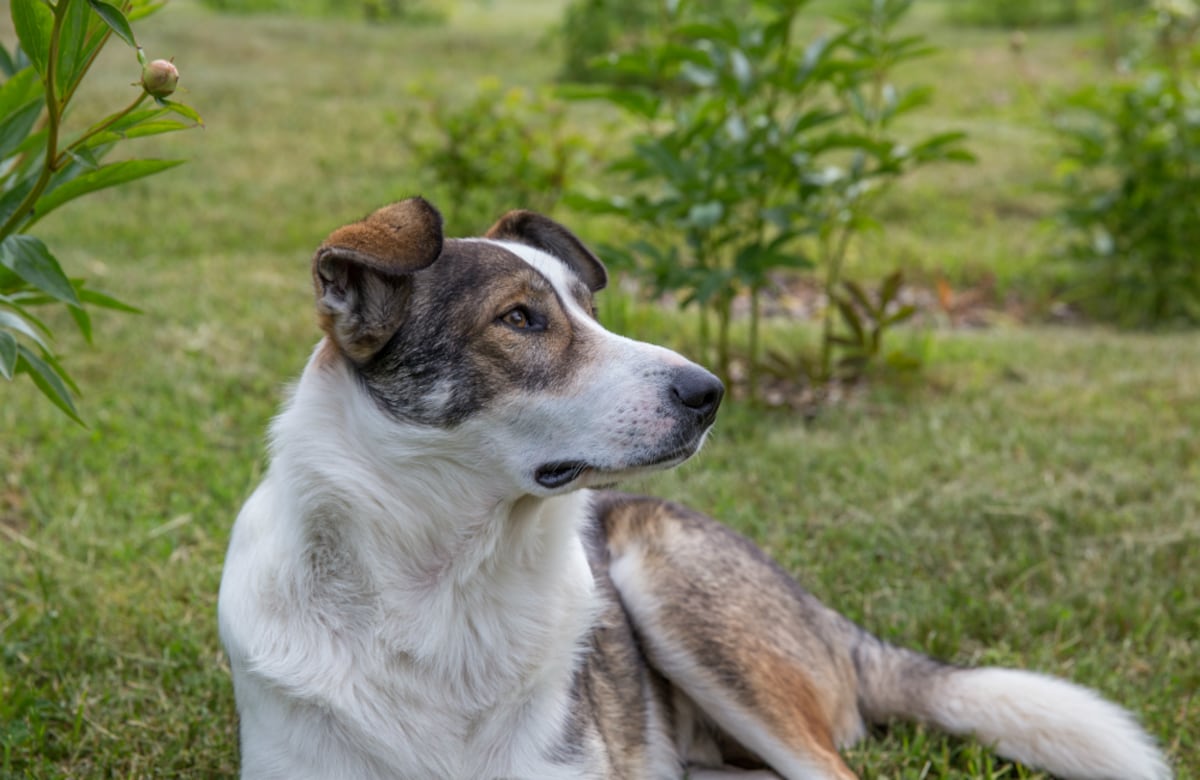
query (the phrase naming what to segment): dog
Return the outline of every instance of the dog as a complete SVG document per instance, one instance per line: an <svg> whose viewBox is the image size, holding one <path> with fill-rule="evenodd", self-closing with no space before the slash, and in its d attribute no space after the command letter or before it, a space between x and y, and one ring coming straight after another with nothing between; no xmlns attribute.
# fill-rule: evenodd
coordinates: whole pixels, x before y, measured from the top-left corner
<svg viewBox="0 0 1200 780"><path fill-rule="evenodd" d="M955 734L973 734L1001 755L1067 778L1163 780L1172 774L1160 751L1127 711L1070 682L1021 670L955 667L881 640L818 601L748 540L704 515L662 500L611 492L616 482L679 464L700 450L724 395L718 378L674 352L608 332L597 321L592 297L608 282L604 265L571 231L543 215L514 210L478 239L444 239L441 215L426 200L411 197L332 232L311 261L317 313L323 336L270 432L270 468L235 520L219 592L219 629L230 662L240 723L242 778L583 779L854 778L838 751L863 736L868 724L911 718Z"/></svg>

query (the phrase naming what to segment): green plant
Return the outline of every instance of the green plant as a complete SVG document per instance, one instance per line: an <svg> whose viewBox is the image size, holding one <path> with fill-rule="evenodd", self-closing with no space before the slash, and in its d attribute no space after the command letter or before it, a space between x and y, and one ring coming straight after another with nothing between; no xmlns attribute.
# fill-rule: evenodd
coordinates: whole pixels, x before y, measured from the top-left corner
<svg viewBox="0 0 1200 780"><path fill-rule="evenodd" d="M567 5L556 38L562 52L561 79L573 82L591 81L596 77L592 60L601 55L629 48L644 36L657 17L655 6L642 0L576 0Z"/></svg>
<svg viewBox="0 0 1200 780"><path fill-rule="evenodd" d="M613 71L610 67L612 55L632 52L655 38L655 27L670 25L679 12L671 3L647 2L643 0L574 0L564 8L562 24L556 32L556 42L563 55L559 76L561 81L576 83L624 81L640 82L653 74L643 69ZM687 12L694 20L705 18L740 17L750 11L752 0L690 0Z"/></svg>
<svg viewBox="0 0 1200 780"><path fill-rule="evenodd" d="M880 198L899 177L928 163L941 161L972 162L975 157L961 144L966 135L957 131L936 133L910 141L897 135L898 121L930 102L933 91L927 87L898 88L892 80L895 68L933 52L921 35L900 35L898 27L915 0L861 0L836 16L844 27L843 44L847 54L831 75L842 119L840 141L849 153L847 162L826 167L821 173L824 185L814 202L818 218L817 254L826 297L836 305L851 243L864 230L881 228L872 215ZM834 311L847 312L840 306L826 306L823 316L823 335L817 367L818 381L833 379L837 348L847 346L834 335ZM847 356L855 362L873 358L881 353L876 349L865 352L858 350Z"/></svg>
<svg viewBox="0 0 1200 780"><path fill-rule="evenodd" d="M401 143L409 150L423 190L442 204L450 234L476 234L504 211L519 207L552 213L573 177L589 157L589 146L582 135L567 130L564 104L547 91L504 87L497 78L481 79L470 99L462 103L421 87L413 88L414 104L397 119Z"/></svg>
<svg viewBox="0 0 1200 780"><path fill-rule="evenodd" d="M843 280L840 291L834 292L833 301L840 315L844 331L831 336L829 340L843 351L836 368L848 379L854 381L862 377L866 371L881 364L892 370L905 372L917 369L920 365L912 355L901 350L884 351L884 336L893 327L908 321L915 315L916 309L913 305L900 303L899 299L904 275L897 270L887 276L873 296L858 282Z"/></svg>
<svg viewBox="0 0 1200 780"><path fill-rule="evenodd" d="M928 102L929 89L900 90L888 81L893 68L928 51L920 36L897 36L894 29L912 0L875 0L859 3L838 17L843 29L799 48L792 33L805 0L775 0L756 3L751 14L692 17L689 2L668 3L663 38L608 60L611 83L568 89L570 97L607 99L643 122L630 150L612 168L634 182L633 194L614 198L572 196L571 204L590 211L616 214L640 226L645 237L630 246L658 293L675 292L682 305L701 305L701 354L707 360L710 341L715 342L714 365L725 380L731 377L730 326L736 297L745 294L749 299L748 394L757 395L761 294L779 270L820 268L827 297L839 288L850 241L871 223L868 211L887 182L919 165L936 160L968 159L959 133L939 133L908 143L892 135L896 120ZM820 382L831 379L835 349L829 306L817 375ZM709 314L716 320L716 337L710 337Z"/></svg>
<svg viewBox="0 0 1200 780"><path fill-rule="evenodd" d="M1200 84L1195 80L1200 59L1200 12L1189 2L1159 2L1146 23L1151 48L1133 60L1130 75L1109 83L1085 88L1066 97L1056 125L1062 146L1061 183L1064 202L1060 215L1068 231L1065 252L1074 269L1071 294L1093 315L1128 326L1157 326L1175 323L1200 324L1200 193L1195 186L1200 174Z"/></svg>
<svg viewBox="0 0 1200 780"><path fill-rule="evenodd" d="M166 99L174 90L177 73L169 61L147 62L137 45L130 24L161 6L149 0L117 7L102 0L13 0L10 11L19 42L12 54L0 48L0 67L7 78L0 90L0 320L0 375L8 380L25 373L51 402L79 422L71 395L79 391L51 348L52 330L32 309L49 304L64 304L86 340L91 340L92 330L88 306L130 311L134 309L88 286L85 279L69 278L47 246L29 232L40 219L71 200L100 189L117 186L176 166L182 161L145 159L102 163L103 159L120 141L190 128L200 119L188 106ZM125 107L80 129L68 130L68 106L103 46L114 33L136 50L143 74L136 97ZM180 115L191 122L169 118L170 114Z"/></svg>

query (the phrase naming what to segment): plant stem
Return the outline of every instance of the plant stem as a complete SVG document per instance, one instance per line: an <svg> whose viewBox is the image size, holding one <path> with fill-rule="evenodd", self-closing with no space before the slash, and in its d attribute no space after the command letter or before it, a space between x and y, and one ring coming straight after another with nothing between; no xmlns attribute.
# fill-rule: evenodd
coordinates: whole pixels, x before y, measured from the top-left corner
<svg viewBox="0 0 1200 780"><path fill-rule="evenodd" d="M0 239L5 238L11 234L31 210L48 184L54 169L54 163L58 154L57 145L62 108L55 93L55 86L57 75L57 62L62 22L68 4L64 1L53 6L54 13L52 27L49 40L48 55L44 80L45 102L47 109L47 136L45 157L39 177L30 191L0 228Z"/></svg>
<svg viewBox="0 0 1200 780"><path fill-rule="evenodd" d="M732 312L732 298L722 297L717 308L718 322L718 340L717 347L718 353L717 360L719 377L727 386L731 385L732 379L730 367L730 328Z"/></svg>
<svg viewBox="0 0 1200 780"><path fill-rule="evenodd" d="M87 141L110 127L118 121L138 108L150 96L143 89L134 100L123 110L110 116L103 122L91 128L62 151L54 161L52 167L54 171L60 170L66 163L67 158Z"/></svg>
<svg viewBox="0 0 1200 780"><path fill-rule="evenodd" d="M757 285L750 289L749 356L747 372L748 395L751 405L758 405L759 363L759 333L761 298L760 293L761 287Z"/></svg>
<svg viewBox="0 0 1200 780"><path fill-rule="evenodd" d="M822 383L827 382L832 378L833 314L836 307L832 304L835 289L840 280L844 259L853 230L848 224L842 227L835 246L831 246L831 237L823 235L821 243L821 252L825 262L827 271L824 286L827 300L823 315L821 353L819 366L820 374L819 378Z"/></svg>

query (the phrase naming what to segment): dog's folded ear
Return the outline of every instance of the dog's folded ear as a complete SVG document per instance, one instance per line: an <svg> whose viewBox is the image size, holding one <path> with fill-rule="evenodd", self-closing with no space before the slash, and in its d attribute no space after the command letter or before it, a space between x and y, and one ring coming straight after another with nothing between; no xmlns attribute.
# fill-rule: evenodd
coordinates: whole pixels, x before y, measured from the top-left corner
<svg viewBox="0 0 1200 780"><path fill-rule="evenodd" d="M546 216L528 210L515 210L504 215L490 228L485 237L490 239L511 241L524 244L543 251L560 259L580 277L594 293L607 285L607 272L602 262L568 229Z"/></svg>
<svg viewBox="0 0 1200 780"><path fill-rule="evenodd" d="M410 275L431 265L442 253L443 229L441 214L423 198L413 197L378 209L363 220L338 228L319 247L313 259L312 270L320 326L346 355L357 362L364 362L382 348L401 323L408 294Z"/></svg>

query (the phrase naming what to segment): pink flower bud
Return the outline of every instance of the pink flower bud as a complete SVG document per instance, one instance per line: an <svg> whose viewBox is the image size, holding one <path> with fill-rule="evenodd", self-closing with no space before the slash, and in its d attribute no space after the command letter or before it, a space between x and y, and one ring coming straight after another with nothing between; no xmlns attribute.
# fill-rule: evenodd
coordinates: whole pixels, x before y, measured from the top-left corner
<svg viewBox="0 0 1200 780"><path fill-rule="evenodd" d="M146 93L157 98L164 98L170 95L175 91L179 77L178 69L171 61L159 59L150 62L143 65L141 84Z"/></svg>

